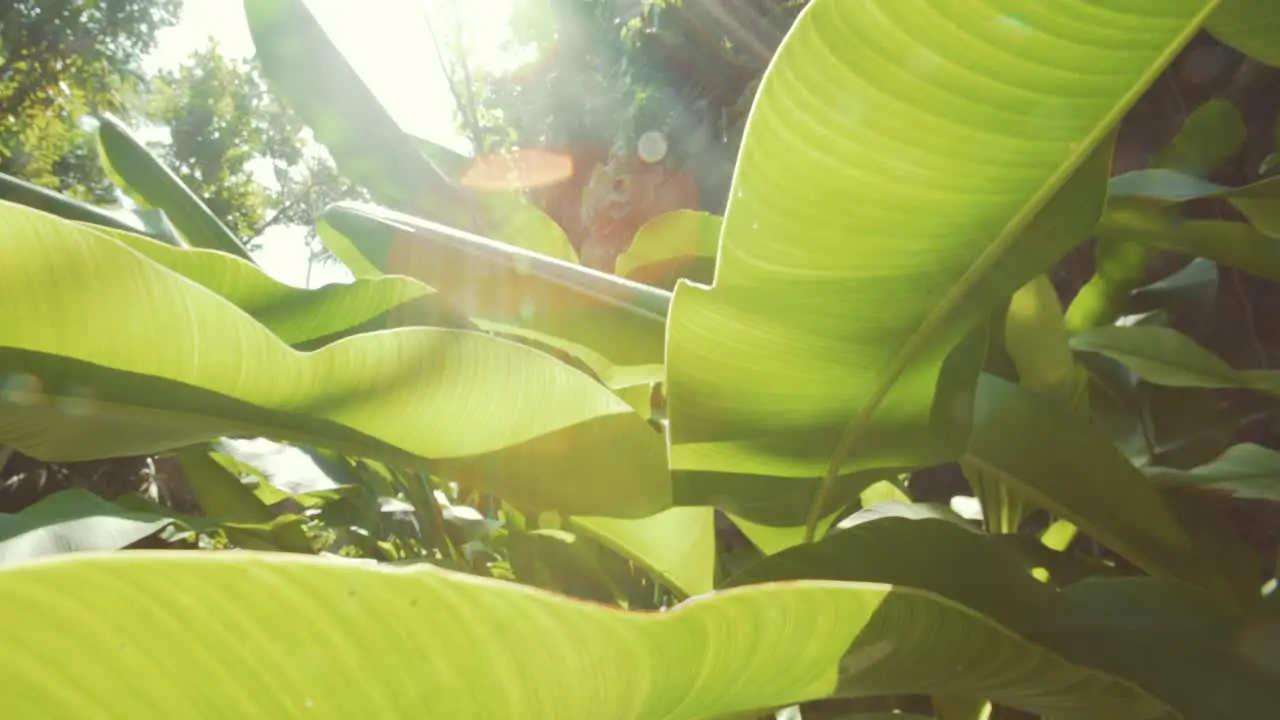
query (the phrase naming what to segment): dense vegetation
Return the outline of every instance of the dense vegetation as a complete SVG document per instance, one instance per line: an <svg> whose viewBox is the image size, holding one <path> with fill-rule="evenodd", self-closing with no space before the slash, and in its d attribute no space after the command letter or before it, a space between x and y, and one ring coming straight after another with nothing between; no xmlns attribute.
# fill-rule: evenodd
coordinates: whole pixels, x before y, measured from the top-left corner
<svg viewBox="0 0 1280 720"><path fill-rule="evenodd" d="M1280 12L1267 0L865 1L650 3L556 0L548 26L517 16L535 60L500 77L460 71L459 120L478 146L472 159L399 131L299 0L244 0L258 58L242 66L207 48L133 97L119 83L45 121L1 86L9 164L0 166L0 351L0 604L1 694L17 718L105 715L708 718L1273 718L1280 709L1280 440L1275 436L1278 332L1267 321L1280 271ZM246 248L274 216L295 224L315 217L315 236L357 279L312 290L286 286L262 271ZM0 82L25 75L14 17L56 19L102 9L126 49L102 63L123 79L175 5L105 1L4 18ZM168 128L168 142L148 148L135 131L147 122ZM697 188L676 201L653 190L682 176ZM277 175L275 189L250 181L252 161ZM507 184L476 182L506 162ZM536 172L569 157L555 183ZM656 160L641 144L658 135L666 145Z"/></svg>

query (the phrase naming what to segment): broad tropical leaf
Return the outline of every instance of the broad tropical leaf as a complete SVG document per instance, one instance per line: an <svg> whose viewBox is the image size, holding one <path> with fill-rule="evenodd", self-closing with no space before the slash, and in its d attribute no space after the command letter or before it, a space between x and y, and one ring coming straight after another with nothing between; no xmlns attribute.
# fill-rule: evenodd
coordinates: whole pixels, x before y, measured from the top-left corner
<svg viewBox="0 0 1280 720"><path fill-rule="evenodd" d="M309 353L297 352L224 298L151 261L108 236L24 207L0 203L0 223L7 231L0 252L0 362L8 402L0 406L0 440L42 460L73 460L153 453L220 436L267 436L415 465L432 460L432 473L498 494L518 506L595 515L643 517L668 507L673 502L663 440L626 404L584 374L538 351L474 332L428 328L409 328L349 337Z"/></svg>
<svg viewBox="0 0 1280 720"><path fill-rule="evenodd" d="M116 185L141 206L162 210L190 245L230 254L251 262L252 258L242 243L176 175L148 151L120 120L108 115L99 118L98 143L103 166Z"/></svg>
<svg viewBox="0 0 1280 720"><path fill-rule="evenodd" d="M930 592L873 583L797 582L742 588L699 598L665 613L631 613L571 600L511 583L456 574L426 566L398 570L301 556L169 552L100 555L0 569L0 605L27 622L0 624L0 689L12 714L23 717L79 717L93 715L286 717L303 713L319 718L438 716L459 717L698 719L772 708L829 695L875 695L917 691L978 694L1008 705L1067 718L1163 718L1165 708L1131 684L1071 663L999 626L991 620ZM176 665L171 658L175 642L202 650ZM77 682L47 682L47 669L54 661ZM92 604L65 601L88 586L95 590ZM130 652L118 652L123 637Z"/></svg>
<svg viewBox="0 0 1280 720"><path fill-rule="evenodd" d="M1145 381L1158 385L1192 388L1246 388L1280 396L1280 372L1265 370L1238 370L1188 337L1170 328L1147 326L1119 327L1112 326L1097 328L1071 339L1072 347L1078 351L1102 354L1120 362Z"/></svg>
<svg viewBox="0 0 1280 720"><path fill-rule="evenodd" d="M381 320L381 328L404 321L414 324L460 328L467 328L467 321L441 301L436 293L421 283L405 277L360 278L349 284L332 284L309 290L287 285L272 278L256 266L223 253L206 250L173 248L130 233L112 231L110 236L150 259L217 293L253 317L287 343L293 345L334 338L341 333Z"/></svg>
<svg viewBox="0 0 1280 720"><path fill-rule="evenodd" d="M1269 718L1280 698L1280 673L1257 668L1256 659L1242 651L1234 638L1250 630L1252 622L1234 617L1206 603L1198 593L1182 584L1148 579L1090 579L1059 589L1056 577L1046 584L1032 578L1040 559L1020 552L1004 538L977 532L952 521L911 512L911 506L900 506L898 515L881 510L880 516L830 533L824 540L773 555L728 583L730 587L798 579L885 583L927 590L977 610L1024 637L1076 662L1129 679L1189 718Z"/></svg>
<svg viewBox="0 0 1280 720"><path fill-rule="evenodd" d="M459 227L471 228L477 211L473 194L450 181L424 157L340 53L302 0L245 0L243 5L258 58L270 86L310 127L318 141L325 145L342 174L369 190L377 201L408 213L413 212Z"/></svg>
<svg viewBox="0 0 1280 720"><path fill-rule="evenodd" d="M64 553L119 550L153 534L174 523L174 519L161 514L123 508L81 488L72 488L51 494L16 514L0 514L0 565Z"/></svg>
<svg viewBox="0 0 1280 720"><path fill-rule="evenodd" d="M1230 448L1214 461L1188 470L1163 467L1148 467L1143 470L1150 477L1158 482L1232 495L1241 498L1275 501L1280 502L1280 454L1273 450L1253 443L1241 443Z"/></svg>
<svg viewBox="0 0 1280 720"><path fill-rule="evenodd" d="M356 266L365 263L378 271L407 275L427 284L484 329L530 337L562 349L585 360L612 388L660 379L666 318L670 293L382 208L345 202L328 209L323 217L326 244L345 262L348 255L357 254Z"/></svg>
<svg viewBox="0 0 1280 720"><path fill-rule="evenodd" d="M1220 41L1255 59L1274 67L1280 67L1280 14L1272 0L1224 0L1209 20L1206 28Z"/></svg>
<svg viewBox="0 0 1280 720"><path fill-rule="evenodd" d="M640 228L628 249L616 259L615 274L640 282L664 288L673 287L677 278L683 277L699 283L710 283L713 278L715 259L723 218L709 213L687 210L677 210L659 215Z"/></svg>
<svg viewBox="0 0 1280 720"><path fill-rule="evenodd" d="M1195 33L1214 4L1205 0L1138 0L1104 5L1058 0L1006 6L985 2L930 3L814 0L795 24L766 75L750 116L721 236L715 282L711 289L682 282L675 290L667 350L673 468L806 477L866 468L928 465L959 453L953 441L940 442L930 427L964 422L966 411L935 400L944 362L958 343L1012 293L1086 237L1102 208L1114 124ZM973 53L977 46L1006 48L998 57Z"/></svg>
<svg viewBox="0 0 1280 720"><path fill-rule="evenodd" d="M1200 556L1153 484L1118 451L1106 437L1092 428L1084 418L996 376L984 374L980 380L973 432L962 462L1076 526L1151 574L1214 585L1219 578Z"/></svg>

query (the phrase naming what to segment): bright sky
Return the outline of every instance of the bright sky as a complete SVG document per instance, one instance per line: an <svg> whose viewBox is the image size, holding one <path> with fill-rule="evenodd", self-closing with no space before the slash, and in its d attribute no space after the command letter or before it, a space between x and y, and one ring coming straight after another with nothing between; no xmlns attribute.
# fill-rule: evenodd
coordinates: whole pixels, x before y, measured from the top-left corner
<svg viewBox="0 0 1280 720"><path fill-rule="evenodd" d="M454 124L454 102L434 50L424 17L426 6L438 6L443 0L305 0L309 8L361 77L405 131L470 154L470 145L457 131ZM145 64L148 71L176 66L213 36L227 56L250 57L255 52L240 0L187 0L179 25L161 32L156 49ZM477 50L471 62L484 67L502 61L498 48L506 38L512 0L457 0L470 45ZM263 235L263 248L256 255L266 270L281 281L303 286L307 271L305 237L297 228L274 228ZM312 286L348 278L344 268L317 265L312 272ZM440 14L433 13L438 34L447 32Z"/></svg>

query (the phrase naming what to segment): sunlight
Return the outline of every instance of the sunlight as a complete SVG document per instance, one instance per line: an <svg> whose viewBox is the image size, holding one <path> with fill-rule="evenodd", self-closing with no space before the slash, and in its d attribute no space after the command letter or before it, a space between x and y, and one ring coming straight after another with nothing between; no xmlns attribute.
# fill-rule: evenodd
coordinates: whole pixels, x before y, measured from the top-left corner
<svg viewBox="0 0 1280 720"><path fill-rule="evenodd" d="M455 125L456 104L438 60L424 12L430 8L439 33L449 32L441 14L451 4L440 0L304 0L311 11L384 107L406 132L470 155L471 144ZM143 65L148 73L176 67L212 37L226 56L246 59L255 53L240 0L186 0L180 23L159 33L157 46ZM456 3L470 53L468 59L474 69L498 69L511 63L511 56L501 48L509 38L513 0L467 0ZM309 253L299 227L270 227L253 256L278 280L300 286L310 280L312 286L349 280L346 268L335 264L315 265L308 276Z"/></svg>
<svg viewBox="0 0 1280 720"><path fill-rule="evenodd" d="M428 9L439 19L449 4L431 0L306 0L307 5L370 89L405 131L471 155L470 142L456 129L454 100L439 64L423 13ZM158 46L145 63L148 72L175 67L210 37L216 39L225 55L243 58L253 56L253 43L245 22L241 3L233 0L187 0L180 24L160 32ZM470 54L469 61L477 68L499 68L508 61L501 47L508 38L512 0L468 0L457 3Z"/></svg>

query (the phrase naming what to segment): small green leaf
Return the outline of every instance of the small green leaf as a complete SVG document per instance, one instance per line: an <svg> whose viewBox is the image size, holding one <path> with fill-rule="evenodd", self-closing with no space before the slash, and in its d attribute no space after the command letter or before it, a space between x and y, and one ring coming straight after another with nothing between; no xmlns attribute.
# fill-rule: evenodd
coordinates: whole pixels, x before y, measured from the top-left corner
<svg viewBox="0 0 1280 720"><path fill-rule="evenodd" d="M1170 169L1198 177L1208 177L1239 154L1243 148L1247 138L1247 128L1238 108L1232 101L1216 97L1200 105L1188 116L1178 134L1160 153L1154 162L1153 167Z"/></svg>
<svg viewBox="0 0 1280 720"><path fill-rule="evenodd" d="M1280 396L1280 371L1242 371L1236 369L1186 336L1170 328L1150 326L1110 327L1097 328L1071 339L1072 347L1078 351L1102 354L1122 363L1142 379L1153 384L1189 388L1246 388Z"/></svg>
<svg viewBox="0 0 1280 720"><path fill-rule="evenodd" d="M205 448L194 446L180 450L176 453L185 477L205 515L218 522L255 523L267 523L275 518L275 513L255 495L252 489L211 457Z"/></svg>
<svg viewBox="0 0 1280 720"><path fill-rule="evenodd" d="M1196 258L1179 270L1159 280L1137 289L1131 294L1127 308L1132 312L1168 311L1173 317L1186 320L1188 324L1199 325L1210 320L1219 287L1219 268L1216 263L1202 258Z"/></svg>
<svg viewBox="0 0 1280 720"><path fill-rule="evenodd" d="M1150 481L1084 419L1003 379L985 373L980 380L974 429L963 461L991 478L1000 481L1054 515L1067 520L1146 571L1158 577L1179 578L1214 586L1218 578L1196 553L1193 545Z"/></svg>
<svg viewBox="0 0 1280 720"><path fill-rule="evenodd" d="M881 480L873 483L860 493L860 502L863 509L868 508L883 502L891 502L910 503L911 499L898 483L891 480Z"/></svg>
<svg viewBox="0 0 1280 720"><path fill-rule="evenodd" d="M1055 521L1041 533L1040 540L1046 548L1064 553L1078 534L1077 527L1068 521L1059 519Z"/></svg>
<svg viewBox="0 0 1280 720"><path fill-rule="evenodd" d="M578 255L565 232L552 218L527 200L514 193L485 193L479 195L478 203L483 214L487 236L505 243L556 259L575 264L579 263Z"/></svg>
<svg viewBox="0 0 1280 720"><path fill-rule="evenodd" d="M1210 463L1186 470L1163 467L1146 467L1143 471L1154 481L1227 494L1238 498L1275 501L1280 501L1280 453L1254 443L1241 443L1228 449L1218 458Z"/></svg>
<svg viewBox="0 0 1280 720"><path fill-rule="evenodd" d="M1113 200L1137 200L1176 203L1209 198L1222 198L1236 208L1259 231L1271 238L1280 238L1280 177L1267 178L1248 185L1233 188L1221 185L1169 169L1154 169L1131 172L1111 179L1110 194Z"/></svg>
<svg viewBox="0 0 1280 720"><path fill-rule="evenodd" d="M1259 61L1274 67L1280 67L1280 14L1271 0L1224 0L1206 23L1207 30L1220 41Z"/></svg>
<svg viewBox="0 0 1280 720"><path fill-rule="evenodd" d="M760 524L732 514L728 514L729 518L742 532L764 555L771 555L801 544L805 541L806 528L802 525L787 527L778 527ZM819 520L815 536L821 538L826 534L834 521L844 511L837 511Z"/></svg>
<svg viewBox="0 0 1280 720"><path fill-rule="evenodd" d="M1162 202L1175 203L1218 196L1229 191L1227 187L1195 175L1168 168L1154 168L1145 170L1136 170L1113 177L1109 182L1108 194L1111 200L1132 199L1153 200Z"/></svg>
<svg viewBox="0 0 1280 720"><path fill-rule="evenodd" d="M616 261L615 273L636 281L664 288L673 288L677 277L708 285L712 280L723 218L709 213L687 210L677 210L657 216L640 228L629 247Z"/></svg>
<svg viewBox="0 0 1280 720"><path fill-rule="evenodd" d="M164 211L177 229L192 246L218 251L236 256L252 263L252 258L242 243L175 174L149 152L121 121L109 115L99 117L98 138L100 153L104 167L115 183L139 205Z"/></svg>
<svg viewBox="0 0 1280 720"><path fill-rule="evenodd" d="M349 284L335 283L311 290L294 287L277 281L256 266L225 254L207 250L173 248L126 232L108 232L112 237L152 260L215 292L248 313L288 344L297 345L319 340L332 340L355 328L373 324L375 329L400 323L461 328L467 327L466 320L442 302L433 290L410 278L393 276L358 279Z"/></svg>
<svg viewBox="0 0 1280 720"><path fill-rule="evenodd" d="M647 518L629 520L623 519L577 516L569 518L568 527L637 562L660 577L666 583L685 597L712 591L715 556L714 510L708 507L675 507Z"/></svg>
<svg viewBox="0 0 1280 720"><path fill-rule="evenodd" d="M1250 224L1241 222L1209 220L1185 220L1154 206L1141 202L1117 201L1110 206L1098 224L1097 232L1123 238L1129 241L1207 259L1267 279L1280 281L1280 239L1269 237Z"/></svg>
<svg viewBox="0 0 1280 720"><path fill-rule="evenodd" d="M125 509L82 488L72 488L51 494L17 514L0 514L0 565L64 553L118 550L145 538L173 523L174 518L152 513Z"/></svg>
<svg viewBox="0 0 1280 720"><path fill-rule="evenodd" d="M1018 373L1019 384L1060 401L1063 406L1078 412L1087 411L1086 373L1076 362L1068 343L1068 334L1057 292L1047 276L1042 274L1013 294L1005 322L1005 347Z"/></svg>

